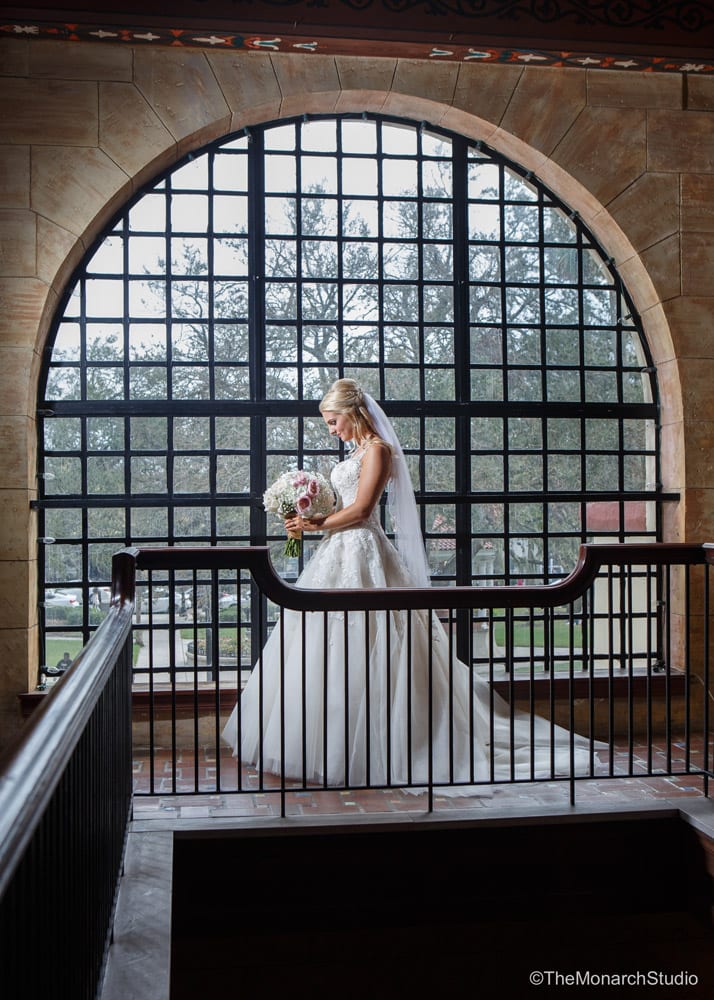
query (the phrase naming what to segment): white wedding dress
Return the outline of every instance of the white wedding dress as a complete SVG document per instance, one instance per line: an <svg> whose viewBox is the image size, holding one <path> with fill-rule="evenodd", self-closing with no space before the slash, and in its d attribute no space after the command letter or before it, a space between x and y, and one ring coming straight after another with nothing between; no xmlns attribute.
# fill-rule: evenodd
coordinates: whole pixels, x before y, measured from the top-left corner
<svg viewBox="0 0 714 1000"><path fill-rule="evenodd" d="M512 721L509 705L452 653L446 631L433 613L422 611L307 613L284 610L268 639L240 699L223 730L223 737L242 761L301 782L343 786L411 786L410 791L421 791L429 778L429 673L431 668L432 781L443 795L490 795L489 781L524 780L591 771L591 741L519 711ZM316 589L409 587L413 585L398 553L381 528L377 508L361 526L327 532L297 582L298 587ZM335 467L331 476L339 507L350 505L356 496L362 454L357 453ZM283 654L284 719L281 712L281 648Z"/></svg>

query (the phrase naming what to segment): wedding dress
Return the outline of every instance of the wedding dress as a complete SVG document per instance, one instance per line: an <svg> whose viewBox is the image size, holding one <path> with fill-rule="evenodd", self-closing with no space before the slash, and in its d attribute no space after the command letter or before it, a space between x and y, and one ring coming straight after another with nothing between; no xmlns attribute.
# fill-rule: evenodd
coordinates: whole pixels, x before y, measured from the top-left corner
<svg viewBox="0 0 714 1000"><path fill-rule="evenodd" d="M490 795L489 781L539 778L591 772L591 742L536 716L510 711L510 706L453 654L447 634L433 611L309 612L282 611L282 622L276 623L238 703L223 730L223 737L242 761L308 784L363 786L412 786L409 791L421 791L429 776L429 696L431 671L431 779L441 795ZM369 519L358 526L327 532L296 583L298 587L316 589L409 587L414 585L399 555L381 527L376 507ZM335 466L331 478L340 508L355 501L363 450ZM285 708L281 713L281 650Z"/></svg>

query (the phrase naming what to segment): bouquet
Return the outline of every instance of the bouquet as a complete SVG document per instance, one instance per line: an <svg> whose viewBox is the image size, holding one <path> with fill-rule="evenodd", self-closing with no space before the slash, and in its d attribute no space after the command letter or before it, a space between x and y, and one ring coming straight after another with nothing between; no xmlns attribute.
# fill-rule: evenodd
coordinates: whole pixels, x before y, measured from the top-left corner
<svg viewBox="0 0 714 1000"><path fill-rule="evenodd" d="M328 480L320 473L311 473L301 470L287 470L264 493L264 507L266 511L276 514L283 518L296 514L307 518L320 515L327 515L333 510L335 503L335 496ZM299 556L302 548L300 538L288 538L284 551L286 556L293 557Z"/></svg>

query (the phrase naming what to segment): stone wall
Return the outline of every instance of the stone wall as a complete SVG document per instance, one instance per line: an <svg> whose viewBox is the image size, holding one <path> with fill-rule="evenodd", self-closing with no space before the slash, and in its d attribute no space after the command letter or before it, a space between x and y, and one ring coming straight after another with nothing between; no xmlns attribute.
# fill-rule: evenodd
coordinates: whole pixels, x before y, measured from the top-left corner
<svg viewBox="0 0 714 1000"><path fill-rule="evenodd" d="M37 664L36 525L28 505L35 495L36 386L44 344L55 308L74 267L116 210L142 185L187 152L243 126L300 113L369 110L439 124L483 141L531 169L581 215L616 262L639 310L658 369L662 395L664 487L682 494L666 516L666 540L714 540L714 335L714 78L670 74L447 63L409 60L155 48L116 44L7 39L0 41L0 448L3 472L0 484L0 742L7 742L20 726L17 693L35 685Z"/></svg>

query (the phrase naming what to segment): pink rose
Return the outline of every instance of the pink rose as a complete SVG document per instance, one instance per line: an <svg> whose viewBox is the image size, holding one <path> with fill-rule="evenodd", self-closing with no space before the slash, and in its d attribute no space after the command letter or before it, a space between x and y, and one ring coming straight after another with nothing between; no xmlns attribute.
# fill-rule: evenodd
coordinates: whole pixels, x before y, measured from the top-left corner
<svg viewBox="0 0 714 1000"><path fill-rule="evenodd" d="M308 513L311 508L311 498L305 494L297 498L296 505L297 513L303 516Z"/></svg>
<svg viewBox="0 0 714 1000"><path fill-rule="evenodd" d="M301 473L297 474L293 481L293 486L297 488L298 487L304 485L307 481L308 478L305 473Z"/></svg>
<svg viewBox="0 0 714 1000"><path fill-rule="evenodd" d="M317 496L319 492L319 484L316 479L312 478L309 482L307 488L307 492L309 496L313 498Z"/></svg>

